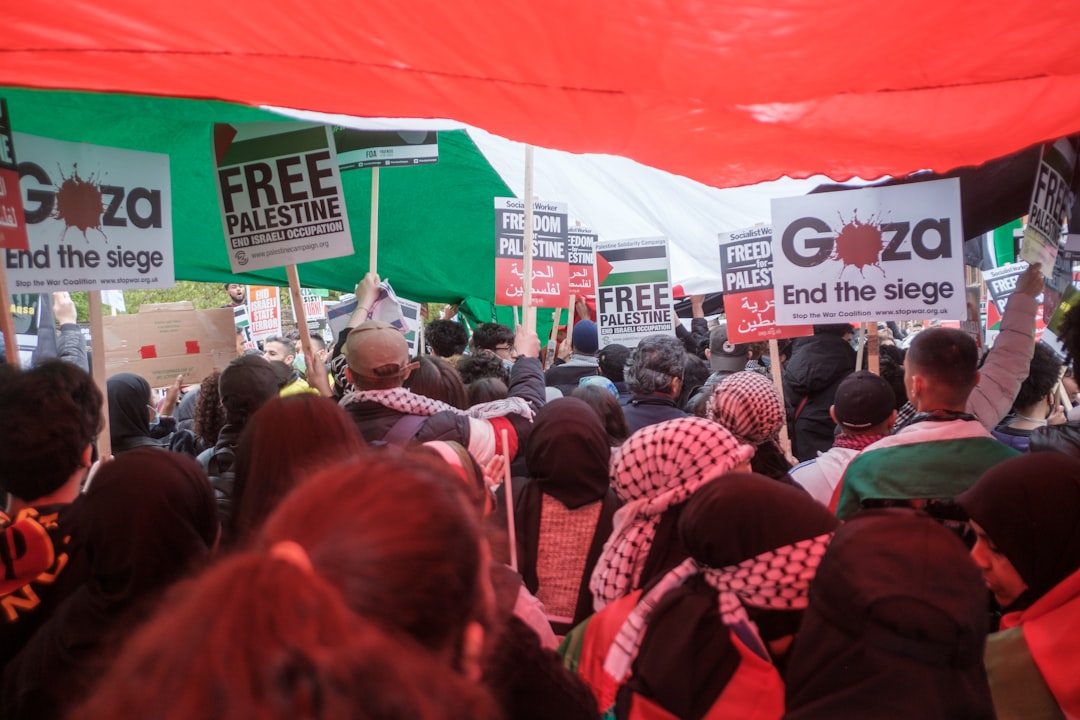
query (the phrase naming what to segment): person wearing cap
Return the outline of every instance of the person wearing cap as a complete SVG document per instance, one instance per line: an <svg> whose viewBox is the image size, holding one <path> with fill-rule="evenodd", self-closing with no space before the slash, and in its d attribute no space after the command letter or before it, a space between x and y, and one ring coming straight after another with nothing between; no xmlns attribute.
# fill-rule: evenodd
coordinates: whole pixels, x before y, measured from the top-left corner
<svg viewBox="0 0 1080 720"><path fill-rule="evenodd" d="M704 404L712 392L713 387L728 376L745 370L751 355L749 344L734 344L729 341L726 325L718 325L709 331L708 346L705 351L705 358L709 363L712 372L702 387L691 395L684 408L688 413L706 416Z"/></svg>
<svg viewBox="0 0 1080 720"><path fill-rule="evenodd" d="M867 446L847 467L830 503L842 520L868 506L912 505L925 508L929 513L943 519L955 518L953 498L973 485L982 473L998 463L1018 455L1017 451L995 440L976 417L965 411L969 397L979 378L977 348L973 339L962 331L946 328L930 328L919 333L905 357L905 383L909 399L915 406L918 413L910 424L894 434Z"/></svg>
<svg viewBox="0 0 1080 720"><path fill-rule="evenodd" d="M510 376L509 397L503 400L477 405L465 412L440 401L415 394L403 386L404 381L417 365L409 360L407 343L401 331L389 324L369 319L351 330L346 339L344 350L347 380L355 389L339 402L356 424L367 442L403 445L413 440L421 442L440 440L460 442L482 465L499 453L513 459L527 436L533 414L544 402L543 374L539 359L539 341L536 335L519 326L514 342L517 353ZM502 447L501 436L503 430L507 431L507 447Z"/></svg>
<svg viewBox="0 0 1080 720"><path fill-rule="evenodd" d="M644 337L632 352L625 374L627 384L632 394L629 400L624 406L624 415L630 432L634 433L644 427L687 415L678 405L686 362L686 352L681 342L673 336L660 334Z"/></svg>
<svg viewBox="0 0 1080 720"><path fill-rule="evenodd" d="M790 471L790 476L813 497L824 505L828 505L846 467L863 448L889 435L896 415L894 391L882 377L867 371L857 371L844 379L838 388L829 414L842 431L836 437L832 448L813 459L799 464Z"/></svg>
<svg viewBox="0 0 1080 720"><path fill-rule="evenodd" d="M580 379L598 374L598 360L596 356L599 344L596 324L590 320L581 320L575 324L572 332L571 353L570 359L547 370L545 374L545 385L559 389L564 396L569 396L578 385Z"/></svg>
<svg viewBox="0 0 1080 720"><path fill-rule="evenodd" d="M810 460L832 447L835 428L835 423L829 412L840 382L856 369L856 352L849 343L853 330L849 323L826 325L815 325L812 337L798 339L783 373L784 395L791 432L792 453L800 462Z"/></svg>

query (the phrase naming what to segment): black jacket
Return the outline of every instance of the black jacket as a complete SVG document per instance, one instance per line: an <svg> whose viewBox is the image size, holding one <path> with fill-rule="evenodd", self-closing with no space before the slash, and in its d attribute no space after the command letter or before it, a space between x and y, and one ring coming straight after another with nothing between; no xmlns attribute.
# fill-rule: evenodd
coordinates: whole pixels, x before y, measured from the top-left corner
<svg viewBox="0 0 1080 720"><path fill-rule="evenodd" d="M1052 425L1035 429L1030 434L1029 452L1052 451L1064 453L1076 457L1080 457L1080 422L1071 421L1061 425Z"/></svg>
<svg viewBox="0 0 1080 720"><path fill-rule="evenodd" d="M668 420L687 416L685 412L677 407L677 398L657 393L643 395L633 394L623 407L624 415L631 434L644 427Z"/></svg>
<svg viewBox="0 0 1080 720"><path fill-rule="evenodd" d="M785 402L791 428L792 452L800 462L814 459L818 452L826 451L833 445L835 423L829 414L838 385L849 374L855 370L856 352L841 336L823 334L812 336L796 343L794 351L783 372Z"/></svg>

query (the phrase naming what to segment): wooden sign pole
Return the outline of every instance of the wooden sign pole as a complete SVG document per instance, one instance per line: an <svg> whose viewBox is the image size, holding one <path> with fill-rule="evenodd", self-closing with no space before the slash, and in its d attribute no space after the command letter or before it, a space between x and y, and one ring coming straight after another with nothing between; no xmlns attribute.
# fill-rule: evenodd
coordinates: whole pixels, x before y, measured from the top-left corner
<svg viewBox="0 0 1080 720"><path fill-rule="evenodd" d="M306 311L303 302L296 264L288 264L286 268L289 286L290 296L301 344L304 349L306 367L315 367L311 355L311 339L306 318Z"/></svg>
<svg viewBox="0 0 1080 720"><path fill-rule="evenodd" d="M866 345L866 349L868 360L868 367L869 371L875 374L880 375L879 339L877 322L871 322L869 325L869 333Z"/></svg>
<svg viewBox="0 0 1080 720"><path fill-rule="evenodd" d="M3 333L5 341L5 351L6 361L14 367L19 367L18 343L16 336L14 322L11 310L11 295L8 289L5 267L0 263L0 297L3 303L3 308L0 312L0 329Z"/></svg>
<svg viewBox="0 0 1080 720"><path fill-rule="evenodd" d="M864 345L863 340L865 333L866 323L860 323L856 333L858 347L857 348L857 353L856 370L861 370L864 352Z"/></svg>
<svg viewBox="0 0 1080 720"><path fill-rule="evenodd" d="M784 393L782 378L782 364L781 362L778 342L776 338L768 340L771 361L770 366L772 373L772 380L783 403ZM785 457L792 458L791 443L786 422L781 425L780 432L780 444Z"/></svg>

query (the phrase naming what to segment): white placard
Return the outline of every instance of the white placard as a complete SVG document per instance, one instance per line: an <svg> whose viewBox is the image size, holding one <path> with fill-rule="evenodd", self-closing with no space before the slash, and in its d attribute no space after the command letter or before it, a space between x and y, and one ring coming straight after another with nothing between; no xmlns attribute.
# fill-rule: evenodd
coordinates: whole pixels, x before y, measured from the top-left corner
<svg viewBox="0 0 1080 720"><path fill-rule="evenodd" d="M2 250L12 291L25 292L80 291L116 288L139 289L174 286L169 155L70 142L14 132L19 153L20 180L30 251Z"/></svg>
<svg viewBox="0 0 1080 720"><path fill-rule="evenodd" d="M671 294L669 250L666 238L645 238L624 240L600 240L595 245L595 268L597 307L597 322L601 347L617 343L633 348L644 337L657 333L674 334L675 316Z"/></svg>
<svg viewBox="0 0 1080 720"><path fill-rule="evenodd" d="M776 320L779 325L917 319L967 319L959 179L817 194L772 200L774 277Z"/></svg>
<svg viewBox="0 0 1080 720"><path fill-rule="evenodd" d="M239 273L349 255L354 253L336 153L329 126L286 123L250 123L215 126L216 178L222 220L232 271Z"/></svg>

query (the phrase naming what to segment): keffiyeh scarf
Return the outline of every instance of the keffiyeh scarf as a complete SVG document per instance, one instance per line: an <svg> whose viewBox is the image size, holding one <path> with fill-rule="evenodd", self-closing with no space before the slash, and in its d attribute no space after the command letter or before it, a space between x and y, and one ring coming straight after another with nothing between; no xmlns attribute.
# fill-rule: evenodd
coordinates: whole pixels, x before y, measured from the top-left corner
<svg viewBox="0 0 1080 720"><path fill-rule="evenodd" d="M632 435L618 450L611 467L612 488L625 505L615 513L613 533L605 544L590 581L596 611L636 589L640 581L643 567L651 549L661 515L668 509L686 501L696 490L714 478L748 461L754 453L753 447L739 442L724 427L703 418L684 417L645 427Z"/></svg>
<svg viewBox="0 0 1080 720"><path fill-rule="evenodd" d="M709 402L707 414L710 419L726 428L739 439L756 446L770 440L776 440L785 421L785 410L783 402L772 381L759 373L743 371L729 375L716 385Z"/></svg>
<svg viewBox="0 0 1080 720"><path fill-rule="evenodd" d="M534 412L527 402L519 397L512 397L475 405L465 410L458 409L444 402L414 393L407 388L399 387L390 389L353 391L346 395L340 402L342 407L358 402L373 402L393 410L412 415L429 416L445 411L480 419L489 419L514 414L520 415L531 421L534 416Z"/></svg>
<svg viewBox="0 0 1080 720"><path fill-rule="evenodd" d="M653 611L668 592L682 585L693 576L701 575L709 585L718 591L718 610L724 623L753 651L768 662L770 656L744 606L777 610L801 610L807 608L809 587L833 534L827 533L757 555L734 565L718 569L706 567L691 557L665 575L641 598L620 629L604 661L604 671L620 685L627 679L639 650Z"/></svg>

